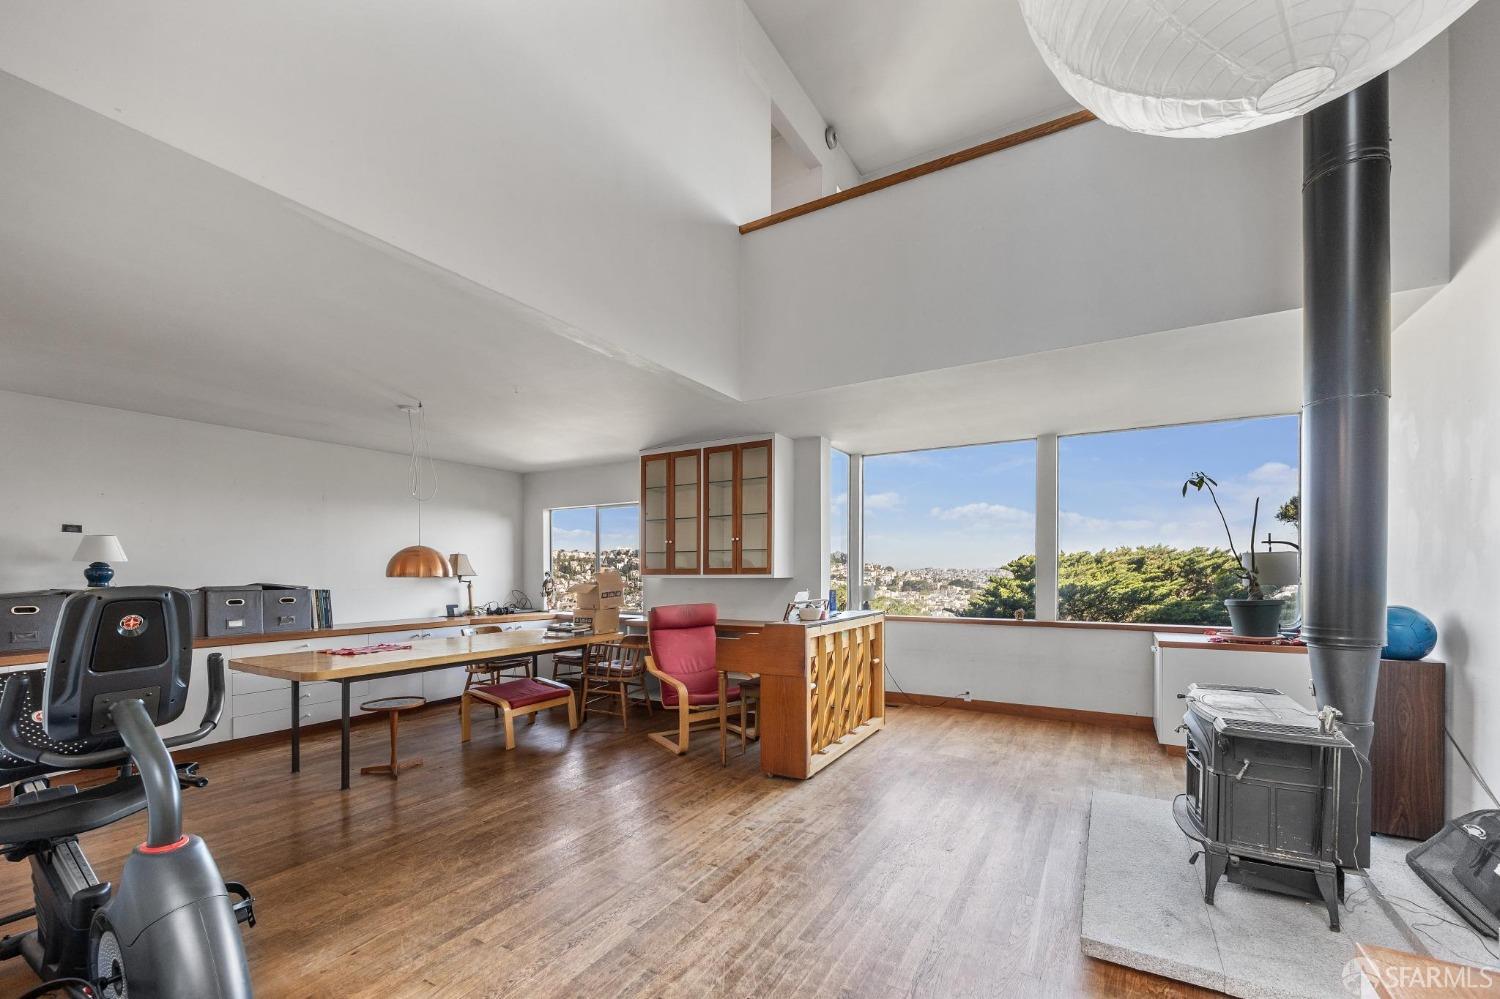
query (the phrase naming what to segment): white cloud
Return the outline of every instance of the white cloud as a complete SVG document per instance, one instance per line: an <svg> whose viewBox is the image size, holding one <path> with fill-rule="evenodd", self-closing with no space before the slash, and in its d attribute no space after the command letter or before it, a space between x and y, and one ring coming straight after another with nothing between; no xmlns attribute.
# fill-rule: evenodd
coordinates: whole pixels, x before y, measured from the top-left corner
<svg viewBox="0 0 1500 999"><path fill-rule="evenodd" d="M867 511L896 510L902 508L903 500L898 492L882 492L865 495L863 508Z"/></svg>
<svg viewBox="0 0 1500 999"><path fill-rule="evenodd" d="M962 523L973 526L1009 526L1030 524L1034 518L1030 512L1006 505L981 502L975 502L952 507L933 507L930 512L931 516L940 520Z"/></svg>
<svg viewBox="0 0 1500 999"><path fill-rule="evenodd" d="M842 511L847 507L848 497L847 491L843 491L832 496L830 501L831 507L834 511Z"/></svg>
<svg viewBox="0 0 1500 999"><path fill-rule="evenodd" d="M1114 519L1093 517L1070 511L1059 511L1059 524L1064 527L1096 532L1120 531L1133 532L1159 531L1165 526L1158 521L1147 519Z"/></svg>

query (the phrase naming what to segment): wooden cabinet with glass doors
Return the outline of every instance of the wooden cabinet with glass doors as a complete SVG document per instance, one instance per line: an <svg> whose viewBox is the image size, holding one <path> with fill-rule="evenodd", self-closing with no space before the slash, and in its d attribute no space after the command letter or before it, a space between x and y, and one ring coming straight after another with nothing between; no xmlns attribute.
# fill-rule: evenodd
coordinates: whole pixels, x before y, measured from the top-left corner
<svg viewBox="0 0 1500 999"><path fill-rule="evenodd" d="M765 440L704 448L704 574L765 575L771 572L772 510L772 441Z"/></svg>
<svg viewBox="0 0 1500 999"><path fill-rule="evenodd" d="M657 451L641 454L641 491L642 571L644 575L694 575L789 576L791 564L792 458L791 442L774 434L771 438L706 442L696 448Z"/></svg>
<svg viewBox="0 0 1500 999"><path fill-rule="evenodd" d="M701 452L696 449L643 456L641 462L642 573L647 575L700 574L700 474Z"/></svg>

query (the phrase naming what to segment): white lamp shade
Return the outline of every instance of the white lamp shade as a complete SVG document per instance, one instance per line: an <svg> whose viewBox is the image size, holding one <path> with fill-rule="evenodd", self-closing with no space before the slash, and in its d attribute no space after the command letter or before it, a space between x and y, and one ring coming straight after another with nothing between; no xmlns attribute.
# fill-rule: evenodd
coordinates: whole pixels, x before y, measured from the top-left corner
<svg viewBox="0 0 1500 999"><path fill-rule="evenodd" d="M72 558L77 562L99 562L114 563L129 561L116 535L85 535Z"/></svg>
<svg viewBox="0 0 1500 999"><path fill-rule="evenodd" d="M475 577L477 573L467 555L463 553L453 553L449 557L454 577Z"/></svg>
<svg viewBox="0 0 1500 999"><path fill-rule="evenodd" d="M1210 138L1244 131L1299 115L1338 97L1398 65L1464 13L1476 0L1126 0L1020 0L1023 15L1046 63L1065 89L1102 120L1138 133Z"/></svg>

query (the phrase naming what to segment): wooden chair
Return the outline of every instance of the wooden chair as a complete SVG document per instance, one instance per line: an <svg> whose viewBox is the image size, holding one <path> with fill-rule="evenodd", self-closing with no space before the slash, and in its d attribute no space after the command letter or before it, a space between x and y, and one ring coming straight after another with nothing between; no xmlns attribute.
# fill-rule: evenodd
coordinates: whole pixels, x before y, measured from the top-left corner
<svg viewBox="0 0 1500 999"><path fill-rule="evenodd" d="M572 690L565 685L546 679L517 678L497 684L466 689L461 696L461 742L468 743L471 738L471 709L474 702L489 703L499 709L504 719L505 749L515 749L514 718L530 714L534 723L536 713L547 709L566 706L570 730L576 730L579 721Z"/></svg>
<svg viewBox="0 0 1500 999"><path fill-rule="evenodd" d="M646 660L646 670L660 681L663 708L677 713L677 730L650 734L650 738L677 755L687 753L693 725L719 725L718 672L716 666L716 633L717 607L712 604L693 604L652 608L648 621L649 654ZM726 694L727 704L739 704L739 685L730 685ZM732 726L733 730L744 734L740 726Z"/></svg>
<svg viewBox="0 0 1500 999"><path fill-rule="evenodd" d="M650 715L651 705L645 682L645 658L648 641L642 636L630 636L616 642L600 643L589 647L589 654L581 672L582 686L580 697L580 721L586 721L591 702L609 703L618 698L619 710L594 707L595 712L621 716L623 728L628 731L629 694L632 687L637 687Z"/></svg>

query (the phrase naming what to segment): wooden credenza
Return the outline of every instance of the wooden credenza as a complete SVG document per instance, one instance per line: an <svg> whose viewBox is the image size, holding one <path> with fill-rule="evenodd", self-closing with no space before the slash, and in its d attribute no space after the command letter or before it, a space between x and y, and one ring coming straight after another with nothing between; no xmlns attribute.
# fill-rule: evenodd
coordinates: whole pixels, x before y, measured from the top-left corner
<svg viewBox="0 0 1500 999"><path fill-rule="evenodd" d="M761 766L765 773L797 779L808 779L884 727L884 614L858 612L832 620L805 624L732 621L719 621L718 662L720 670L759 675L761 688L760 741Z"/></svg>

